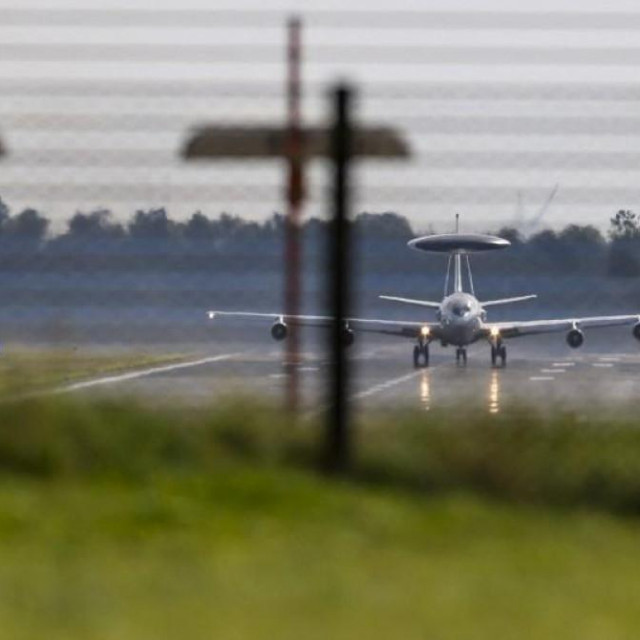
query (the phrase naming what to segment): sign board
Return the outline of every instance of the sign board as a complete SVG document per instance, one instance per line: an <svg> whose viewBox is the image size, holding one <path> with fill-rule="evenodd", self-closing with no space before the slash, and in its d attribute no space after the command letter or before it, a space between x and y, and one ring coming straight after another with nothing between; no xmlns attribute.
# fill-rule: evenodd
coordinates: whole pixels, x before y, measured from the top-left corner
<svg viewBox="0 0 640 640"><path fill-rule="evenodd" d="M288 131L282 127L260 126L204 126L193 133L182 150L182 157L188 160L203 160L257 158L286 158L290 157L287 147ZM354 130L353 154L360 157L394 159L407 159L410 155L409 145L397 131L388 127L366 127ZM310 159L328 157L330 152L330 130L315 128L308 128L302 130L302 149L303 159Z"/></svg>

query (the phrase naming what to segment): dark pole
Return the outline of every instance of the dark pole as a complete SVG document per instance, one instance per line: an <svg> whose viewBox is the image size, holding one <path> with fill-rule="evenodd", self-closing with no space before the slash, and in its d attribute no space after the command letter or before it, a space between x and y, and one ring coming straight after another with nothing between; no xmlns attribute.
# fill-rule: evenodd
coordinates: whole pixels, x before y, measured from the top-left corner
<svg viewBox="0 0 640 640"><path fill-rule="evenodd" d="M326 452L326 467L328 471L337 473L347 471L350 459L350 443L348 404L349 382L349 364L346 352L347 344L350 291L349 246L349 208L350 188L349 171L352 152L351 110L352 102L352 89L340 85L333 94L334 108L334 121L331 143L331 158L334 172L333 179L332 218L330 223L329 256L330 263L328 267L331 314L335 319L332 326L330 347L332 356L329 382L330 390L330 410L328 414Z"/></svg>
<svg viewBox="0 0 640 640"><path fill-rule="evenodd" d="M287 59L288 63L287 86L287 133L286 152L288 168L287 201L287 210L285 220L285 315L296 315L300 314L301 266L300 229L303 194L303 158L300 103L301 99L301 24L299 19L293 17L288 24L288 36ZM289 411L295 412L298 406L299 392L298 368L299 362L299 332L295 325L290 324L289 329L285 366L288 372L286 405Z"/></svg>

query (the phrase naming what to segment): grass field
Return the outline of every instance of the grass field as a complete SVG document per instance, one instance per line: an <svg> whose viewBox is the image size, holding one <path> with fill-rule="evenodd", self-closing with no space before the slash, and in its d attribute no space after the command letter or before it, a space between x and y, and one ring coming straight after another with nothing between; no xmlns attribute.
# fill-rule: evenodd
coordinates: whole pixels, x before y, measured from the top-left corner
<svg viewBox="0 0 640 640"><path fill-rule="evenodd" d="M209 412L158 412L129 405L41 401L0 406L0 620L2 637L115 640L238 638L541 638L600 639L635 638L640 624L640 521L633 513L633 489L614 463L621 451L638 441L632 424L573 423L569 417L503 416L499 425L465 421L465 429L444 425L420 436L416 415L400 415L386 433L379 424L362 425L361 454L350 478L328 479L314 469L312 428L285 423L275 411L243 405ZM594 475L609 489L596 500L588 499ZM448 462L448 471L420 469L420 460ZM572 450L565 473L546 473ZM529 488L518 488L517 458ZM527 440L526 457L519 453Z"/></svg>
<svg viewBox="0 0 640 640"><path fill-rule="evenodd" d="M58 386L91 378L96 376L120 373L146 367L185 360L185 354L157 354L101 350L91 350L87 351L68 349L54 349L42 350L23 348L15 348L3 352L0 358L0 399L15 394L26 394L54 388Z"/></svg>

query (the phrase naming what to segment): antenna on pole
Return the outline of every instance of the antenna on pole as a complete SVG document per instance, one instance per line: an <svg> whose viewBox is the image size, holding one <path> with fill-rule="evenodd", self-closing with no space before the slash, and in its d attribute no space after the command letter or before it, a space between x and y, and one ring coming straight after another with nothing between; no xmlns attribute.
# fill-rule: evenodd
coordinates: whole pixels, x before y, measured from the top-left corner
<svg viewBox="0 0 640 640"><path fill-rule="evenodd" d="M455 216L455 232L458 233L459 233L459 213L456 213Z"/></svg>

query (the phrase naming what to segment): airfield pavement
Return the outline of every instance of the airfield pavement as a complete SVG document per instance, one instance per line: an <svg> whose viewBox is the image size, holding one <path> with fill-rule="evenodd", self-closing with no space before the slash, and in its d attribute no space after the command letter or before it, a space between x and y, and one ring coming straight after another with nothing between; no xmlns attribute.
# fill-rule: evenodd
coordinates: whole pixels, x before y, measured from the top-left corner
<svg viewBox="0 0 640 640"><path fill-rule="evenodd" d="M469 346L467 367L456 366L454 348L431 347L431 367L415 370L411 361L412 342L408 340L367 336L351 349L353 377L350 393L353 405L360 409L377 411L401 408L427 410L440 407L451 407L461 403L495 412L514 404L534 405L543 409L559 406L587 413L595 408L626 411L635 403L640 391L640 344L631 337L628 327L587 332L585 346L576 350L567 347L563 333L508 341L508 364L506 368L490 368L488 344L482 343ZM221 332L207 345L190 349L194 356L183 364L153 367L122 375L100 377L58 389L62 393L134 397L142 401L180 403L187 405L211 405L235 396L276 401L284 396L287 374L283 366L283 346L260 334L240 340L235 332ZM325 382L328 366L322 342L306 339L299 368L304 411L311 415L325 407Z"/></svg>

